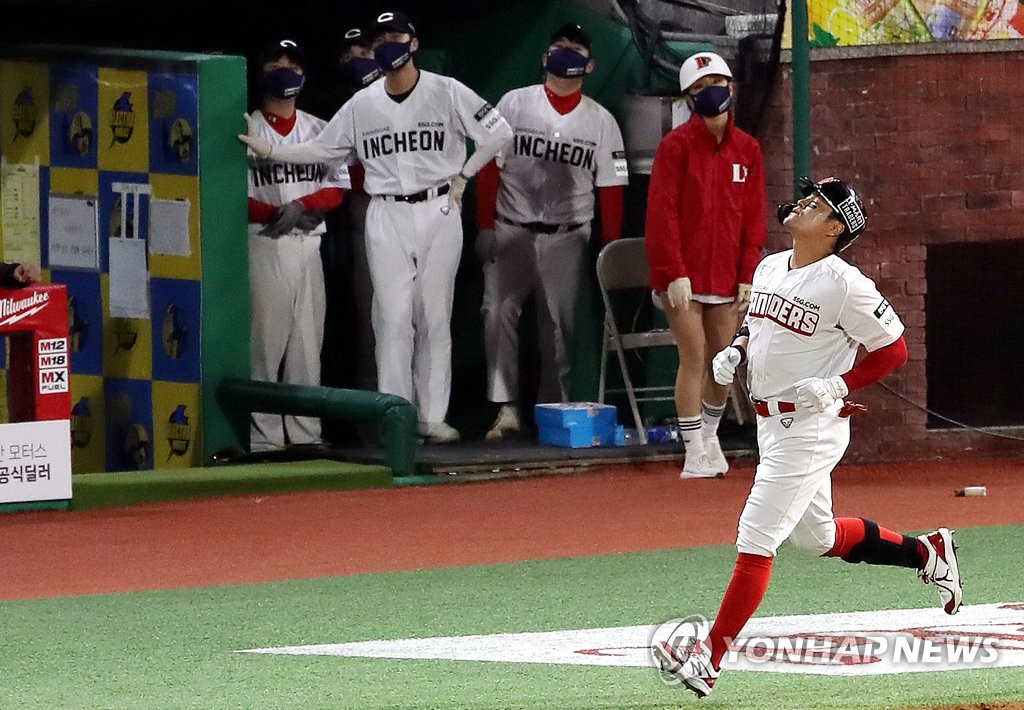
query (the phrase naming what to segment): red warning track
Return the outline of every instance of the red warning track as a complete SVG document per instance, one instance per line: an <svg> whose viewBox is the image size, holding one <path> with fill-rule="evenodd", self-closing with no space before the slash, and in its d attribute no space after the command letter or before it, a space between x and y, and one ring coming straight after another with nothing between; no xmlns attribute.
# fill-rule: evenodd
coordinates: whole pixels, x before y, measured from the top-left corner
<svg viewBox="0 0 1024 710"><path fill-rule="evenodd" d="M736 522L753 477L753 463L735 465L726 479L680 481L675 466L655 465L604 468L581 473L467 484L324 493L234 497L71 513L33 512L0 515L3 543L0 553L0 600L244 583L565 557L730 543L734 540ZM843 466L835 474L835 513L870 517L889 527L905 530L1024 523L1024 461L1002 459L879 466ZM965 486L987 486L987 497L956 498L952 491Z"/></svg>

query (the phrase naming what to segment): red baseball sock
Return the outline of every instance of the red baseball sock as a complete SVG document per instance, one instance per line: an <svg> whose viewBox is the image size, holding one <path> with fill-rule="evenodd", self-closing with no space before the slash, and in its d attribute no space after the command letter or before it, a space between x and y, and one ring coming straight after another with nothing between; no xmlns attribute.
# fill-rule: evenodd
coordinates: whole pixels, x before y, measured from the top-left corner
<svg viewBox="0 0 1024 710"><path fill-rule="evenodd" d="M774 558L744 553L739 553L732 577L723 599L709 637L712 650L712 663L717 670L730 642L736 637L759 606L768 588Z"/></svg>
<svg viewBox="0 0 1024 710"><path fill-rule="evenodd" d="M880 526L870 520L843 517L835 518L836 530L836 539L834 545L824 556L839 557L849 562L865 562L871 564L893 565L919 568L928 555L921 541Z"/></svg>

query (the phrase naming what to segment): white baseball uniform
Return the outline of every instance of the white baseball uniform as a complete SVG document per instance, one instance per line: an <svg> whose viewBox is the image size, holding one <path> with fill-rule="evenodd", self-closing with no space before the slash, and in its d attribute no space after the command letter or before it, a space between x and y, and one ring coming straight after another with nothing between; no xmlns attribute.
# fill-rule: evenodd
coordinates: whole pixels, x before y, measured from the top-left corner
<svg viewBox="0 0 1024 710"><path fill-rule="evenodd" d="M541 84L509 91L498 103L498 110L513 127L513 141L497 155L500 177L495 228L496 245L494 259L484 264L485 286L483 306L488 374L488 397L493 402L517 401L519 393L519 349L518 326L524 302L531 293L536 294L539 345L541 357L539 401L569 401L570 369L569 347L572 340L576 299L594 215L595 187L627 185L628 173L621 131L611 114L594 100L584 95L578 105L563 116L551 104Z"/></svg>
<svg viewBox="0 0 1024 710"><path fill-rule="evenodd" d="M384 80L360 90L338 111L314 142L274 151L274 158L295 161L333 157L347 160L353 153L365 168L365 190L372 198L367 213L366 248L374 294L372 318L375 337L379 391L402 396L418 407L420 422L444 422L449 402L451 379L451 319L455 276L462 248L462 220L457 210L449 210L448 182L461 171L472 177L510 137L512 131L496 109L456 79L421 70L417 86L399 103L386 93ZM474 140L476 151L467 163L466 137ZM395 196L411 197L413 201L395 200Z"/></svg>
<svg viewBox="0 0 1024 710"><path fill-rule="evenodd" d="M276 382L282 373L282 381L289 384L318 385L320 381L320 356L323 338L325 304L323 271L319 248L323 222L308 233L296 228L279 238L260 234L267 224L250 223L248 228L250 293L252 317L251 339L252 379ZM277 160L249 157L248 196L274 206L279 206L329 187L348 189L350 185L346 167L343 162L288 164ZM287 442L294 444L319 443L321 436L320 420L316 418L253 413L249 447L254 451L280 449ZM294 127L285 137L272 127L259 110L251 116L251 123L262 137L274 144L294 144L313 139L326 124L323 120L297 110Z"/></svg>
<svg viewBox="0 0 1024 710"><path fill-rule="evenodd" d="M751 299L745 321L750 333L747 348L748 387L753 399L766 401L772 416L757 416L759 458L754 483L740 518L737 545L740 552L771 557L787 538L798 547L822 554L831 549L835 541L830 474L844 454L850 439L849 418L839 417L842 401L820 414L800 408L793 383L809 377L831 378L851 370L861 344L870 352L899 340L905 328L888 301L879 293L873 281L835 254L796 270L788 268L792 249L763 258L754 273Z"/></svg>

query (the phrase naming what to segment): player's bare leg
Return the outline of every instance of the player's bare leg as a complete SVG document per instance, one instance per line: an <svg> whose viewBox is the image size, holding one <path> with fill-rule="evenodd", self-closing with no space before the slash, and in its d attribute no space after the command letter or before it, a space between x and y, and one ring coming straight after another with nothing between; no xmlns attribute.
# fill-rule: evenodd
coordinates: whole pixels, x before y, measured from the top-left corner
<svg viewBox="0 0 1024 710"><path fill-rule="evenodd" d="M728 463L721 448L717 433L727 403L728 387L717 384L708 374L712 357L729 345L739 324L739 317L732 303L703 305L703 324L707 345L705 352L706 360L704 364L704 387L701 405L702 433L708 458L714 471L723 475L728 471Z"/></svg>
<svg viewBox="0 0 1024 710"><path fill-rule="evenodd" d="M721 475L712 466L708 458L702 433L701 402L706 369L707 347L703 319L705 306L695 301L690 301L685 308L673 308L663 296L662 301L667 319L677 345L679 360L675 383L675 401L679 432L685 448L685 458L681 478L706 478Z"/></svg>

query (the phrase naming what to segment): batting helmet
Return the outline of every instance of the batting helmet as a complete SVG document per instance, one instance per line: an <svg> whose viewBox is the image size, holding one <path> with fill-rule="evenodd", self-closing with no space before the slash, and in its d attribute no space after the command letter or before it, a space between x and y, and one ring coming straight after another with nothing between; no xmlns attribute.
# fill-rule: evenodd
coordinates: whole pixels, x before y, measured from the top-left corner
<svg viewBox="0 0 1024 710"><path fill-rule="evenodd" d="M680 90L684 93L701 77L709 75L720 75L731 79L733 75L727 63L720 55L710 52L699 52L687 58L681 65L679 74Z"/></svg>
<svg viewBox="0 0 1024 710"><path fill-rule="evenodd" d="M830 207L835 215L844 226L845 230L837 239L834 253L838 253L848 248L865 231L867 222L861 198L854 188L847 183L835 177L828 177L816 183L806 177L798 179L798 187L805 197L814 194L819 195Z"/></svg>

